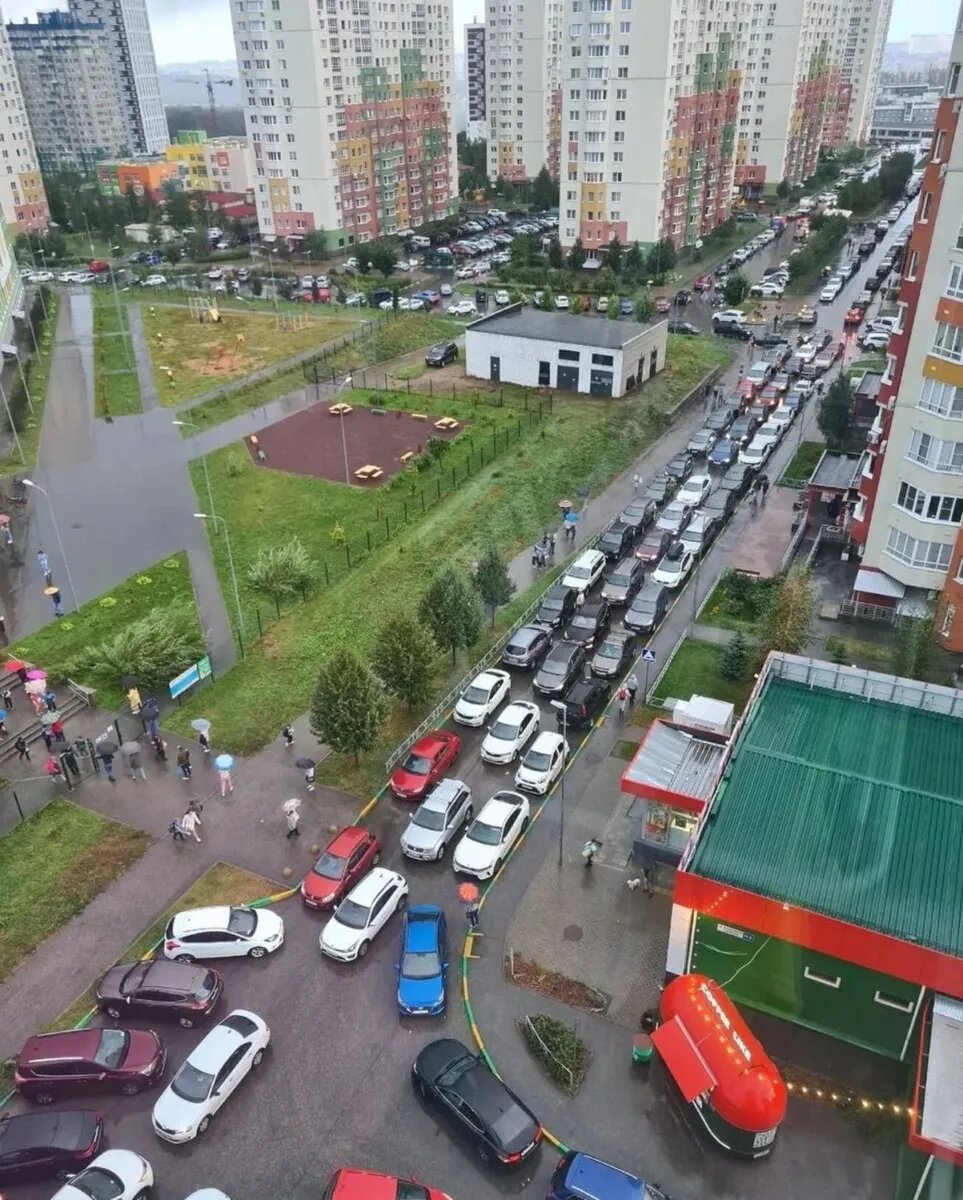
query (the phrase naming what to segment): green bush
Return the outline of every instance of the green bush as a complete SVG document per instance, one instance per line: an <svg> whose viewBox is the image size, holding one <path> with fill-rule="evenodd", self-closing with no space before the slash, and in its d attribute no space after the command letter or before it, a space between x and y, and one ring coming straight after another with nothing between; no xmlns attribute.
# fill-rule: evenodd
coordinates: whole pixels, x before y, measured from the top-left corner
<svg viewBox="0 0 963 1200"><path fill-rule="evenodd" d="M66 667L70 675L85 682L116 689L122 677L128 674L136 678L139 687L147 691L166 687L168 681L205 654L204 642L193 613L186 605L171 605L150 612L123 627L111 638L99 644L87 646Z"/></svg>
<svg viewBox="0 0 963 1200"><path fill-rule="evenodd" d="M567 1094L574 1095L583 1080L589 1064L590 1056L587 1046L573 1028L545 1014L537 1014L532 1017L521 1019L519 1025L528 1048L550 1078Z"/></svg>

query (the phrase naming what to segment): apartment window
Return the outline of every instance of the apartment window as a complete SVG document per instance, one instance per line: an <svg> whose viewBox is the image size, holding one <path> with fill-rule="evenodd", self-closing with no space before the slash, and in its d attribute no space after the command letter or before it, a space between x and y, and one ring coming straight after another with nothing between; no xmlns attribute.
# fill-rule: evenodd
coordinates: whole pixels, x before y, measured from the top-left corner
<svg viewBox="0 0 963 1200"><path fill-rule="evenodd" d="M929 469L948 474L963 474L963 443L945 440L914 430L906 457Z"/></svg>
<svg viewBox="0 0 963 1200"><path fill-rule="evenodd" d="M581 23L571 23L569 29L569 36L574 38L575 37L582 37L582 27Z"/></svg>
<svg viewBox="0 0 963 1200"><path fill-rule="evenodd" d="M617 88L615 96L616 100L625 100L627 97L627 89L623 88Z"/></svg>
<svg viewBox="0 0 963 1200"><path fill-rule="evenodd" d="M612 172L612 182L622 182L622 172Z"/></svg>
<svg viewBox="0 0 963 1200"><path fill-rule="evenodd" d="M619 24L619 34L630 34L630 27L631 23L627 20L622 20Z"/></svg>
<svg viewBox="0 0 963 1200"><path fill-rule="evenodd" d="M932 202L932 193L926 192L923 196L920 205L918 216L918 220L922 222L927 222Z"/></svg>
<svg viewBox="0 0 963 1200"><path fill-rule="evenodd" d="M916 279L919 262L919 252L915 250L910 253L908 266L906 272L906 276L907 280L912 281Z"/></svg>
<svg viewBox="0 0 963 1200"><path fill-rule="evenodd" d="M562 361L579 362L580 358L580 352L578 351L559 349L558 354L558 358Z"/></svg>
<svg viewBox="0 0 963 1200"><path fill-rule="evenodd" d="M601 37L608 36L610 28L608 22L591 22L588 28L590 37Z"/></svg>
<svg viewBox="0 0 963 1200"><path fill-rule="evenodd" d="M937 522L959 524L963 517L963 497L944 496L930 494L902 481L897 498L897 506L921 518Z"/></svg>
<svg viewBox="0 0 963 1200"><path fill-rule="evenodd" d="M617 78L628 78L628 67L617 67Z"/></svg>
<svg viewBox="0 0 963 1200"><path fill-rule="evenodd" d="M937 132L932 154L932 162L939 163L942 159L945 146L946 136L946 131L942 129Z"/></svg>
<svg viewBox="0 0 963 1200"><path fill-rule="evenodd" d="M922 386L919 407L925 411L932 412L951 419L963 420L963 387L958 387L933 379L925 379Z"/></svg>
<svg viewBox="0 0 963 1200"><path fill-rule="evenodd" d="M628 57L630 52L630 48L628 44L620 44L618 48L618 55L621 57Z"/></svg>
<svg viewBox="0 0 963 1200"><path fill-rule="evenodd" d="M953 96L957 94L960 80L961 64L957 63L951 64L946 90L946 96Z"/></svg>
<svg viewBox="0 0 963 1200"><path fill-rule="evenodd" d="M890 526L888 533L886 552L892 557L914 568L945 571L949 569L952 551L952 544L914 538Z"/></svg>
<svg viewBox="0 0 963 1200"><path fill-rule="evenodd" d="M593 353L591 360L593 365L611 367L614 365L614 356L600 353Z"/></svg>
<svg viewBox="0 0 963 1200"><path fill-rule="evenodd" d="M616 122L625 121L626 117L626 113L625 110L615 110L615 118Z"/></svg>
<svg viewBox="0 0 963 1200"><path fill-rule="evenodd" d="M538 369L538 386L550 386L550 363L545 361L540 361Z"/></svg>
<svg viewBox="0 0 963 1200"><path fill-rule="evenodd" d="M944 292L949 296L956 298L963 298L963 265L959 264L952 264L947 285Z"/></svg>
<svg viewBox="0 0 963 1200"><path fill-rule="evenodd" d="M588 57L608 57L609 53L609 48L608 44L593 44L588 47Z"/></svg>
<svg viewBox="0 0 963 1200"><path fill-rule="evenodd" d="M944 322L938 322L932 349L932 353L941 358L954 362L963 362L963 328Z"/></svg>

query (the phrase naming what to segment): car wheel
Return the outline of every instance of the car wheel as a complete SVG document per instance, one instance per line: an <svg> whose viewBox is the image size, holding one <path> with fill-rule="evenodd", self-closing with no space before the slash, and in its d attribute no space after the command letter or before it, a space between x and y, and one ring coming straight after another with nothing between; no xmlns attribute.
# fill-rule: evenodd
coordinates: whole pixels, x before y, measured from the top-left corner
<svg viewBox="0 0 963 1200"><path fill-rule="evenodd" d="M194 956L187 954L181 954L175 957L175 961L183 963L193 963L195 960Z"/></svg>
<svg viewBox="0 0 963 1200"><path fill-rule="evenodd" d="M380 862L381 857L379 852L373 856L371 864L373 867L377 866Z"/></svg>
<svg viewBox="0 0 963 1200"><path fill-rule="evenodd" d="M443 842L440 846L437 853L435 857L435 861L442 861L445 855L447 848L447 843Z"/></svg>
<svg viewBox="0 0 963 1200"><path fill-rule="evenodd" d="M200 1135L204 1133L209 1128L212 1117L208 1114L203 1117L197 1127L197 1134Z"/></svg>
<svg viewBox="0 0 963 1200"><path fill-rule="evenodd" d="M523 820L521 827L521 833L524 834L528 828L530 823L530 818L526 816Z"/></svg>
<svg viewBox="0 0 963 1200"><path fill-rule="evenodd" d="M463 824L467 825L473 819L474 813L473 805L469 805L467 809L463 820Z"/></svg>
<svg viewBox="0 0 963 1200"><path fill-rule="evenodd" d="M370 945L370 941L363 941L360 945L358 951L358 957L361 958L365 957L368 951Z"/></svg>
<svg viewBox="0 0 963 1200"><path fill-rule="evenodd" d="M104 1010L108 1016L115 1020L119 1019L121 1015L120 1009L114 1005Z"/></svg>
<svg viewBox="0 0 963 1200"><path fill-rule="evenodd" d="M406 892L400 896L396 907L398 911L402 911L407 907L408 901L408 896Z"/></svg>
<svg viewBox="0 0 963 1200"><path fill-rule="evenodd" d="M257 959L263 958L267 952L265 947L261 946L253 946L249 952L249 957Z"/></svg>
<svg viewBox="0 0 963 1200"><path fill-rule="evenodd" d="M179 1023L182 1028L189 1029L194 1026L194 1021L191 1017L183 1016L179 1018Z"/></svg>
<svg viewBox="0 0 963 1200"><path fill-rule="evenodd" d="M134 1200L148 1200L149 1196L149 1190L145 1189L135 1195Z"/></svg>
<svg viewBox="0 0 963 1200"><path fill-rule="evenodd" d="M48 1092L37 1092L27 1097L39 1105L48 1105L54 1102L54 1097L52 1093Z"/></svg>
<svg viewBox="0 0 963 1200"><path fill-rule="evenodd" d="M264 1049L259 1049L255 1054L252 1059L252 1067L256 1067L259 1066L263 1059L264 1055Z"/></svg>
<svg viewBox="0 0 963 1200"><path fill-rule="evenodd" d="M140 1083L136 1081L128 1081L121 1086L121 1093L126 1096L132 1096L138 1094L141 1089Z"/></svg>

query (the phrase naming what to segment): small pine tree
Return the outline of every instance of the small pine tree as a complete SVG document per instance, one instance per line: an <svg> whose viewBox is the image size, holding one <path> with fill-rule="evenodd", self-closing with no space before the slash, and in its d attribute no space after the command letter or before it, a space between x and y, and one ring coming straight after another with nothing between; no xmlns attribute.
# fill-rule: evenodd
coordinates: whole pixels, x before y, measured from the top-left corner
<svg viewBox="0 0 963 1200"><path fill-rule="evenodd" d="M321 664L309 711L309 723L312 734L320 741L340 753L352 753L357 764L360 752L372 749L387 712L383 686L366 664L347 649L339 649Z"/></svg>
<svg viewBox="0 0 963 1200"><path fill-rule="evenodd" d="M489 548L483 554L476 567L474 574L474 582L483 602L490 611L492 629L494 626L496 609L508 603L517 588L510 577L505 563L494 548Z"/></svg>
<svg viewBox="0 0 963 1200"><path fill-rule="evenodd" d="M726 645L719 668L720 674L724 679L735 682L743 680L746 676L749 667L750 651L748 640L742 631L737 631Z"/></svg>
<svg viewBox="0 0 963 1200"><path fill-rule="evenodd" d="M411 707L427 700L431 693L432 671L436 650L432 637L421 623L408 614L399 613L387 618L378 630L372 652L372 666L387 690Z"/></svg>

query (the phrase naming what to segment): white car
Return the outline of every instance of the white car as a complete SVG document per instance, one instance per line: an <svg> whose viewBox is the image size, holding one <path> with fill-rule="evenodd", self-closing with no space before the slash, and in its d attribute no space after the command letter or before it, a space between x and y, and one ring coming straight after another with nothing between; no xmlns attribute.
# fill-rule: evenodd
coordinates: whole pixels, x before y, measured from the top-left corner
<svg viewBox="0 0 963 1200"><path fill-rule="evenodd" d="M879 332L890 334L896 332L899 327L899 319L895 317L876 317L869 322L867 328L867 332Z"/></svg>
<svg viewBox="0 0 963 1200"><path fill-rule="evenodd" d="M379 309L383 311L389 311L395 308L394 299L390 299L379 302ZM400 299L399 301L399 309L400 307Z"/></svg>
<svg viewBox="0 0 963 1200"><path fill-rule="evenodd" d="M339 904L321 934L319 941L321 952L340 961L353 961L366 955L373 939L394 913L405 907L408 897L408 884L402 875L382 867L375 867L363 877Z"/></svg>
<svg viewBox="0 0 963 1200"><path fill-rule="evenodd" d="M785 290L784 285L771 279L765 281L754 285L750 290L750 295L752 295L764 298L769 297L781 297Z"/></svg>
<svg viewBox="0 0 963 1200"><path fill-rule="evenodd" d="M890 336L888 333L880 331L871 331L863 335L859 344L865 349L869 349L886 350L889 344Z"/></svg>
<svg viewBox="0 0 963 1200"><path fill-rule="evenodd" d="M510 303L510 295L508 291L503 289L498 289L495 294L495 303L499 305L506 305Z"/></svg>
<svg viewBox="0 0 963 1200"><path fill-rule="evenodd" d="M732 325L745 323L746 315L742 310L731 309L727 310L718 311L712 314L712 320L714 324L721 324Z"/></svg>
<svg viewBox="0 0 963 1200"><path fill-rule="evenodd" d="M33 280L37 283L46 283L53 282L54 276L52 272L46 270L42 270L33 273Z"/></svg>
<svg viewBox="0 0 963 1200"><path fill-rule="evenodd" d="M85 272L80 272L75 275L74 282L82 284L88 284L93 282L97 277L95 273L87 271Z"/></svg>
<svg viewBox="0 0 963 1200"><path fill-rule="evenodd" d="M68 270L60 273L57 277L57 281L61 283L71 283L76 281L77 272L72 270Z"/></svg>
<svg viewBox="0 0 963 1200"><path fill-rule="evenodd" d="M161 274L150 274L142 281L142 286L147 287L155 287L166 286L167 282L166 277Z"/></svg>
<svg viewBox="0 0 963 1200"><path fill-rule="evenodd" d="M566 741L559 733L546 731L539 734L521 761L515 775L515 786L521 790L541 795L546 793L563 772L569 751Z"/></svg>
<svg viewBox="0 0 963 1200"><path fill-rule="evenodd" d="M146 1200L154 1180L152 1168L149 1162L136 1153L121 1149L110 1149L101 1154L56 1192L52 1200L97 1200L101 1197L107 1197L111 1200Z"/></svg>
<svg viewBox="0 0 963 1200"><path fill-rule="evenodd" d="M474 302L470 300L457 301L453 304L448 306L447 311L449 314L457 316L472 316L477 315L477 308Z"/></svg>
<svg viewBox="0 0 963 1200"><path fill-rule="evenodd" d="M841 289L841 285L837 283L830 283L820 292L819 297L820 302L829 303L835 301Z"/></svg>
<svg viewBox="0 0 963 1200"><path fill-rule="evenodd" d="M530 817L529 803L526 797L514 791L499 791L492 796L460 840L453 855L452 864L455 871L471 875L481 880L493 878L519 837L528 826Z"/></svg>
<svg viewBox="0 0 963 1200"><path fill-rule="evenodd" d="M223 278L223 270L217 267L212 267L207 273L207 278L211 280L217 280ZM309 288L313 286L313 277L307 277L307 283L302 278L302 287L306 287Z"/></svg>
<svg viewBox="0 0 963 1200"><path fill-rule="evenodd" d="M494 764L510 764L539 729L540 711L537 705L529 701L518 701L507 706L493 723L481 746L480 753L482 760Z"/></svg>
<svg viewBox="0 0 963 1200"><path fill-rule="evenodd" d="M689 477L682 485L674 498L674 502L687 504L694 508L699 506L710 494L712 487L712 482L710 476L703 474L697 474Z"/></svg>
<svg viewBox="0 0 963 1200"><path fill-rule="evenodd" d="M202 1188L191 1193L185 1200L230 1200L226 1193L217 1188Z"/></svg>
<svg viewBox="0 0 963 1200"><path fill-rule="evenodd" d="M562 294L555 297L555 306L556 310L568 310L570 305L569 299L567 295Z"/></svg>
<svg viewBox="0 0 963 1200"><path fill-rule="evenodd" d="M667 551L650 577L656 582L670 589L676 589L686 580L692 569L695 561L694 554L681 543L674 543Z"/></svg>
<svg viewBox="0 0 963 1200"><path fill-rule="evenodd" d="M447 297L451 296L453 292L452 285L446 282L440 285L439 289L440 295Z"/></svg>
<svg viewBox="0 0 963 1200"><path fill-rule="evenodd" d="M211 1029L192 1051L155 1103L151 1119L154 1131L163 1141L177 1144L191 1141L206 1131L215 1115L252 1068L260 1064L270 1040L270 1029L261 1017L249 1010L235 1009Z"/></svg>
<svg viewBox="0 0 963 1200"><path fill-rule="evenodd" d="M353 293L346 296L345 305L351 307L365 307L367 303L367 297L362 293Z"/></svg>
<svg viewBox="0 0 963 1200"><path fill-rule="evenodd" d="M479 674L464 691L457 702L453 712L454 720L460 724L478 727L484 725L489 716L509 697L511 688L511 678L508 672L497 668L489 668Z"/></svg>
<svg viewBox="0 0 963 1200"><path fill-rule="evenodd" d="M183 962L192 962L199 959L243 956L260 958L278 949L284 942L284 923L282 918L268 907L255 909L242 906L217 906L180 911L171 918L165 930L163 948L165 957Z"/></svg>
<svg viewBox="0 0 963 1200"><path fill-rule="evenodd" d="M443 856L448 844L461 827L473 817L472 791L461 781L451 778L443 778L434 787L412 816L407 827L401 837L401 848L406 857L422 861L439 861Z"/></svg>
<svg viewBox="0 0 963 1200"><path fill-rule="evenodd" d="M807 364L813 361L818 354L818 350L814 342L808 341L796 349L795 354L803 364Z"/></svg>

